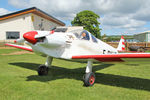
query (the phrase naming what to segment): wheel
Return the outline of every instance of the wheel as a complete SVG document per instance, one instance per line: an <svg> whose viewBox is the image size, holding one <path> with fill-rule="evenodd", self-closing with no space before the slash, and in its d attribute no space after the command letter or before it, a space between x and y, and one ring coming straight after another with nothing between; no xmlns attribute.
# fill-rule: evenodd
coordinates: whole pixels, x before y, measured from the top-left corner
<svg viewBox="0 0 150 100"><path fill-rule="evenodd" d="M48 73L48 67L44 65L40 65L38 69L38 75L41 76L49 74Z"/></svg>
<svg viewBox="0 0 150 100"><path fill-rule="evenodd" d="M86 73L83 77L84 78L83 82L84 80L84 85L88 87L89 86L93 86L95 82L95 78L96 78L94 73L92 72L88 72L90 73Z"/></svg>

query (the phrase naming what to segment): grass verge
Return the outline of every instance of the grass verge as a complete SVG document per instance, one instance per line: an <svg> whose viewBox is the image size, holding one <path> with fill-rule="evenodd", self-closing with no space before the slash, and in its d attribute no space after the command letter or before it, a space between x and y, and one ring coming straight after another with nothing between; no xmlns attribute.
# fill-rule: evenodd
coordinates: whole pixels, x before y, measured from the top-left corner
<svg viewBox="0 0 150 100"><path fill-rule="evenodd" d="M150 68L149 63L143 63L139 62L133 63L126 63L104 64L94 64L93 69L96 74L96 84L92 87L83 87L82 77L84 73L85 69L86 63L72 62L56 59L55 58L52 64L54 66L50 70L48 76L38 76L36 71L38 66L45 63L46 58L38 56L34 54L23 54L19 55L0 55L0 100L87 100L91 99L98 100L150 100ZM17 49L0 49L0 54L4 54L13 52L21 50Z"/></svg>

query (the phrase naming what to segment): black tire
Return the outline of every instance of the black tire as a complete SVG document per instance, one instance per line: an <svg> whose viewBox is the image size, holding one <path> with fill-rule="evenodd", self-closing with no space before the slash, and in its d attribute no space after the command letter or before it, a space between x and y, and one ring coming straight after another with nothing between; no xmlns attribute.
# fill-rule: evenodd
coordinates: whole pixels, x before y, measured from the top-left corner
<svg viewBox="0 0 150 100"><path fill-rule="evenodd" d="M40 65L38 69L38 75L41 76L49 74L48 73L48 67L44 65Z"/></svg>
<svg viewBox="0 0 150 100"><path fill-rule="evenodd" d="M95 80L96 78L94 73L92 72L88 72L90 73L86 73L84 76L84 80L83 78L84 83L84 87L85 86L89 87L87 86L93 86L95 82Z"/></svg>

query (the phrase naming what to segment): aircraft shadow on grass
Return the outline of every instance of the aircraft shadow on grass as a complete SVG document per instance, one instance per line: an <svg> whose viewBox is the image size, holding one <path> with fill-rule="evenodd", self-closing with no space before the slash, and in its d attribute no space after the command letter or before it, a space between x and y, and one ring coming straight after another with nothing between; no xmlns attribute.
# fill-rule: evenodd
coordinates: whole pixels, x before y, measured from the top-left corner
<svg viewBox="0 0 150 100"><path fill-rule="evenodd" d="M107 85L112 86L127 88L142 90L150 91L150 79L145 79L133 77L123 76L110 74L100 73L95 73L96 77L96 81L95 83ZM85 68L68 69L66 68L56 66L52 66L52 68L50 68L49 73L47 76L43 76L33 75L27 77L27 81L39 81L43 82L52 81L54 80L67 78L68 79L82 80L82 78L85 72ZM41 65L39 64L31 63L17 62L15 63L9 63L9 64L17 66L24 68L33 70L37 70L37 66ZM107 68L113 65L114 64L102 64L94 66L93 67L93 71L96 72L97 70L101 70L105 68Z"/></svg>

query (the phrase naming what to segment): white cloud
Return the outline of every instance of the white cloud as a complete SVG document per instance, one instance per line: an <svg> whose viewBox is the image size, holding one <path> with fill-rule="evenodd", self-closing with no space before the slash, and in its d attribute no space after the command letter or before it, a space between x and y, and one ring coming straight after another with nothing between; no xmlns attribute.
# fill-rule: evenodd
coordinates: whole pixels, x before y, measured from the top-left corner
<svg viewBox="0 0 150 100"><path fill-rule="evenodd" d="M146 22L145 21L135 20L137 19L132 19L132 15L129 14L128 16L124 16L120 15L120 16L117 14L107 14L101 19L102 24L105 28L106 27L110 28L108 27L113 28L124 28L128 29L132 28L130 29L137 28L141 27L146 24Z"/></svg>
<svg viewBox="0 0 150 100"><path fill-rule="evenodd" d="M35 6L41 9L53 14L57 16L58 15L62 17L66 16L67 13L67 17L73 17L69 15L71 15L74 14L83 10L90 10L94 11L99 14L101 15L105 14L114 13L127 14L131 13L135 13L141 8L144 3L145 6L145 4L144 0L93 0L95 1L89 0L41 0L8 0L10 4L14 6L19 8L23 8ZM149 1L150 1L150 0L146 0Z"/></svg>
<svg viewBox="0 0 150 100"><path fill-rule="evenodd" d="M32 7L34 6L39 8L47 12L52 15L56 16L57 17L61 17L62 20L73 19L74 16L73 15L79 11L81 6L81 0L41 0L43 1L39 0L9 0L9 4L10 4L18 8L23 8Z"/></svg>
<svg viewBox="0 0 150 100"><path fill-rule="evenodd" d="M147 2L137 12L133 14L133 18L138 20L137 20L150 21L150 6L148 4L150 4L150 1ZM147 4L147 3L149 3Z"/></svg>
<svg viewBox="0 0 150 100"><path fill-rule="evenodd" d="M0 8L0 15L4 15L8 13L9 13L11 12L6 9L2 8Z"/></svg>
<svg viewBox="0 0 150 100"><path fill-rule="evenodd" d="M91 0L8 0L9 4L13 5L14 7L21 8L26 8L35 6L58 18L62 20L71 20L75 17L76 13L77 13L83 10L91 10L95 12L99 15L102 16L101 19L102 27L105 27L105 29L109 28L116 28L125 29L130 31L132 30L133 31L142 27L148 22L145 21L150 21L150 14L149 10L150 8L149 3L150 5L150 0L93 0L95 1Z"/></svg>
<svg viewBox="0 0 150 100"><path fill-rule="evenodd" d="M28 7L29 3L28 4L28 0L8 0L9 4L10 4L18 8L21 8Z"/></svg>

